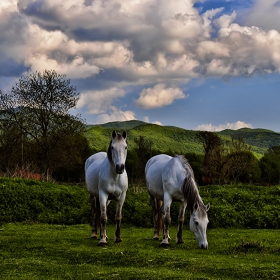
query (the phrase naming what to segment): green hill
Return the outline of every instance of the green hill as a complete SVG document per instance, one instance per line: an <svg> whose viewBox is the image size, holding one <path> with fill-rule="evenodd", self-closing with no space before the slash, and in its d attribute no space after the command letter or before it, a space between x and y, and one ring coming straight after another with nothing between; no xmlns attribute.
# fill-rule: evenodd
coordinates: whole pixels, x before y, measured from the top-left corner
<svg viewBox="0 0 280 280"><path fill-rule="evenodd" d="M198 142L196 138L197 131L186 130L181 128L175 127L166 127L153 124L149 124L142 122L124 122L121 124L119 122L102 125L91 126L87 129L86 136L89 140L91 147L97 150L105 150L109 143L111 133L113 129L115 129L120 132L123 130L126 130L128 134L129 147L132 148L136 147L134 140L136 137L143 136L147 140L152 141L152 148L164 152L170 151L174 153L186 153L188 152L203 153L202 146ZM125 124L128 123L128 126Z"/></svg>
<svg viewBox="0 0 280 280"><path fill-rule="evenodd" d="M267 149L271 147L280 145L280 133L277 133L273 131L264 129L259 129L241 128L243 129L235 130L225 130L218 133L221 137L225 137L229 139L230 140L232 136L235 139L239 139L237 138L242 137L246 143L247 144L251 146L253 151L260 154L264 154L267 150Z"/></svg>
<svg viewBox="0 0 280 280"><path fill-rule="evenodd" d="M198 131L188 130L176 127L168 126L161 126L140 121L134 120L133 121L119 122L112 122L100 125L89 125L86 132L86 137L88 138L92 148L97 151L105 151L109 143L112 131L114 129L120 132L125 129L128 133L129 148L135 148L134 138L142 136L147 140L152 141L152 148L164 152L180 153L183 154L191 152L199 154L203 153L202 145L198 142L197 137ZM244 139L245 143L251 146L253 152L259 155L264 154L269 147L280 145L280 134L269 130L261 129L254 129L244 128L237 130L225 130L217 133L223 140L226 144L231 142L231 138L236 138L241 137Z"/></svg>

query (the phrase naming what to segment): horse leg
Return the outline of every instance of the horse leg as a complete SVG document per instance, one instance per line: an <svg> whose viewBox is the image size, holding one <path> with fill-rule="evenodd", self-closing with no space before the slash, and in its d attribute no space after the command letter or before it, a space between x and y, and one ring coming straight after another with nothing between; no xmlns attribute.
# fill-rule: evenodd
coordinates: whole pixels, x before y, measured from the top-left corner
<svg viewBox="0 0 280 280"><path fill-rule="evenodd" d="M186 217L184 217L187 204L184 202L180 204L180 207L178 219L178 228L176 242L178 244L183 244L184 242L182 236L183 227L184 219Z"/></svg>
<svg viewBox="0 0 280 280"><path fill-rule="evenodd" d="M152 207L153 216L154 228L154 235L153 239L158 240L159 238L160 232L162 227L162 223L161 212L162 201L158 200L151 195L150 196L150 203Z"/></svg>
<svg viewBox="0 0 280 280"><path fill-rule="evenodd" d="M171 199L169 195L164 195L164 202L163 206L164 210L163 219L163 239L160 245L162 247L168 247L169 245L170 236L169 235L169 225L171 221L170 212L170 208L172 200Z"/></svg>
<svg viewBox="0 0 280 280"><path fill-rule="evenodd" d="M117 203L116 210L116 214L115 218L116 224L115 239L115 243L119 243L122 242L121 236L120 233L120 228L122 216L122 208L126 195L125 191L121 196L121 197Z"/></svg>
<svg viewBox="0 0 280 280"><path fill-rule="evenodd" d="M107 204L108 196L103 193L99 193L100 211L100 240L98 244L98 246L106 246L107 244L106 226L107 220Z"/></svg>
<svg viewBox="0 0 280 280"><path fill-rule="evenodd" d="M97 198L90 194L89 196L89 200L91 205L92 223L92 231L91 238L96 239L97 239L98 229L98 227L100 223L99 212L97 204ZM99 224L98 222L99 220Z"/></svg>

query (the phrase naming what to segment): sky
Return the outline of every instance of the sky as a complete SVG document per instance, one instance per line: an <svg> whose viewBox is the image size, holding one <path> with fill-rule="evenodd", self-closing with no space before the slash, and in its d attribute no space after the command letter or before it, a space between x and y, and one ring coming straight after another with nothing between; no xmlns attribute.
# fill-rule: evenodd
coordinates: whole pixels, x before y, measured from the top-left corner
<svg viewBox="0 0 280 280"><path fill-rule="evenodd" d="M191 130L221 131L225 129L254 128L262 128L280 132L280 0L203 0L69 0L65 1L49 0L0 0L0 89L7 94L21 76L37 71L42 72L46 69L55 71L66 76L76 88L80 95L76 108L70 111L74 114L80 114L87 124L99 124L115 121L138 120L165 126L175 126Z"/></svg>

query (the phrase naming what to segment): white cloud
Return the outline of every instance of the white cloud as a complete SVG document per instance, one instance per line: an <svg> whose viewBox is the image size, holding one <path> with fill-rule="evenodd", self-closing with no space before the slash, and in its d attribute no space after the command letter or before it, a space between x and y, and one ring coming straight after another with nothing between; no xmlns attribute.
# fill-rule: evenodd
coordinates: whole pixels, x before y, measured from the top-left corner
<svg viewBox="0 0 280 280"><path fill-rule="evenodd" d="M252 25L257 26L265 30L278 29L276 30L280 31L280 24L279 20L280 16L280 4L279 0L265 0L267 1L260 0L256 0L254 8L246 17L245 21L247 25L252 26Z"/></svg>
<svg viewBox="0 0 280 280"><path fill-rule="evenodd" d="M111 105L115 99L120 98L125 96L125 91L121 89L115 88L109 88L111 89L97 91L93 91L83 92L80 96L77 106L77 109L80 109L84 107L87 109L87 113L92 114L99 114L104 113L110 108L112 108Z"/></svg>
<svg viewBox="0 0 280 280"><path fill-rule="evenodd" d="M144 122L149 123L150 123L149 117L147 116L144 117ZM154 121L153 123L152 121L152 124L156 124L162 126L162 123L158 121Z"/></svg>
<svg viewBox="0 0 280 280"><path fill-rule="evenodd" d="M118 121L124 121L135 120L135 116L134 112L130 111L122 111L111 105L108 111L110 112L103 114L97 116L96 124L100 124L109 122Z"/></svg>
<svg viewBox="0 0 280 280"><path fill-rule="evenodd" d="M168 87L164 84L158 84L151 88L143 89L140 94L140 95L139 99L135 100L135 103L140 107L147 109L158 108L169 105L176 99L182 99L186 97L182 91L182 90L178 88Z"/></svg>
<svg viewBox="0 0 280 280"><path fill-rule="evenodd" d="M195 130L206 131L221 131L226 129L237 130L243 128L252 128L254 127L250 124L247 124L247 123L240 121L238 121L234 123L219 124L221 125L215 126L210 123L211 124L203 124L198 126Z"/></svg>
<svg viewBox="0 0 280 280"><path fill-rule="evenodd" d="M92 1L86 6L84 0L66 1L62 5L55 0L36 0L32 1L22 0L7 0L0 4L0 29L1 33L0 52L0 57L15 60L34 70L39 70L52 67L55 71L62 72L71 78L86 78L111 69L116 69L123 74L121 81L115 80L116 84L122 82L137 84L150 83L155 80L159 83L173 82L186 83L189 79L200 76L227 76L250 75L255 73L280 72L280 34L276 29L271 37L271 31L251 26L241 26L235 23L236 15L235 11L230 15L222 14L223 8L210 10L201 15L193 6L193 0L180 0L176 1L158 0L131 1L125 0ZM280 13L278 0L270 0L266 1L258 0L251 17L272 19L277 28L278 16L272 16ZM212 37L213 27L217 29L219 37Z"/></svg>
<svg viewBox="0 0 280 280"><path fill-rule="evenodd" d="M115 99L126 97L124 86L129 86L133 90L133 86L157 84L152 88L145 88L135 102L138 107L149 109L166 106L178 99L187 98L179 87L194 78L246 76L276 72L280 73L280 5L278 0L257 0L254 9L246 19L247 25L242 25L235 22L238 17L235 11L229 15L224 14L222 8L207 11L201 15L194 7L195 0L145 0L141 1L123 0L96 0L92 1L72 0L61 2L54 0L5 0L0 2L0 68L10 72L4 74L5 77L19 77L25 70L38 71L52 69L72 79L84 79L85 85L78 107L87 109L89 114L105 114L104 118L113 118L117 111L108 112ZM98 76L99 85L95 85L90 78ZM11 70L6 70L7 61L11 65L18 64L19 68L10 66ZM105 90L99 90L101 86Z"/></svg>

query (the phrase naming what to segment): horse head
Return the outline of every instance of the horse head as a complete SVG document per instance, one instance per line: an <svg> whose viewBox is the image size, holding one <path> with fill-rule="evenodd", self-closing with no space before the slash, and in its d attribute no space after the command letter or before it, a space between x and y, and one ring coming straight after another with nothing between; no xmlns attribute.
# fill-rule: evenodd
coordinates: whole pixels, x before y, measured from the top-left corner
<svg viewBox="0 0 280 280"><path fill-rule="evenodd" d="M210 207L210 203L205 206L200 204L196 202L194 205L193 210L190 215L190 229L195 235L198 240L200 249L208 249L208 243L206 234L207 226L209 222L207 212Z"/></svg>
<svg viewBox="0 0 280 280"><path fill-rule="evenodd" d="M114 166L115 170L117 174L121 174L124 172L125 168L125 163L127 155L127 142L126 138L127 134L124 130L122 134L118 133L117 134L115 130L112 133L112 138L109 146L107 151L107 155L109 160Z"/></svg>

